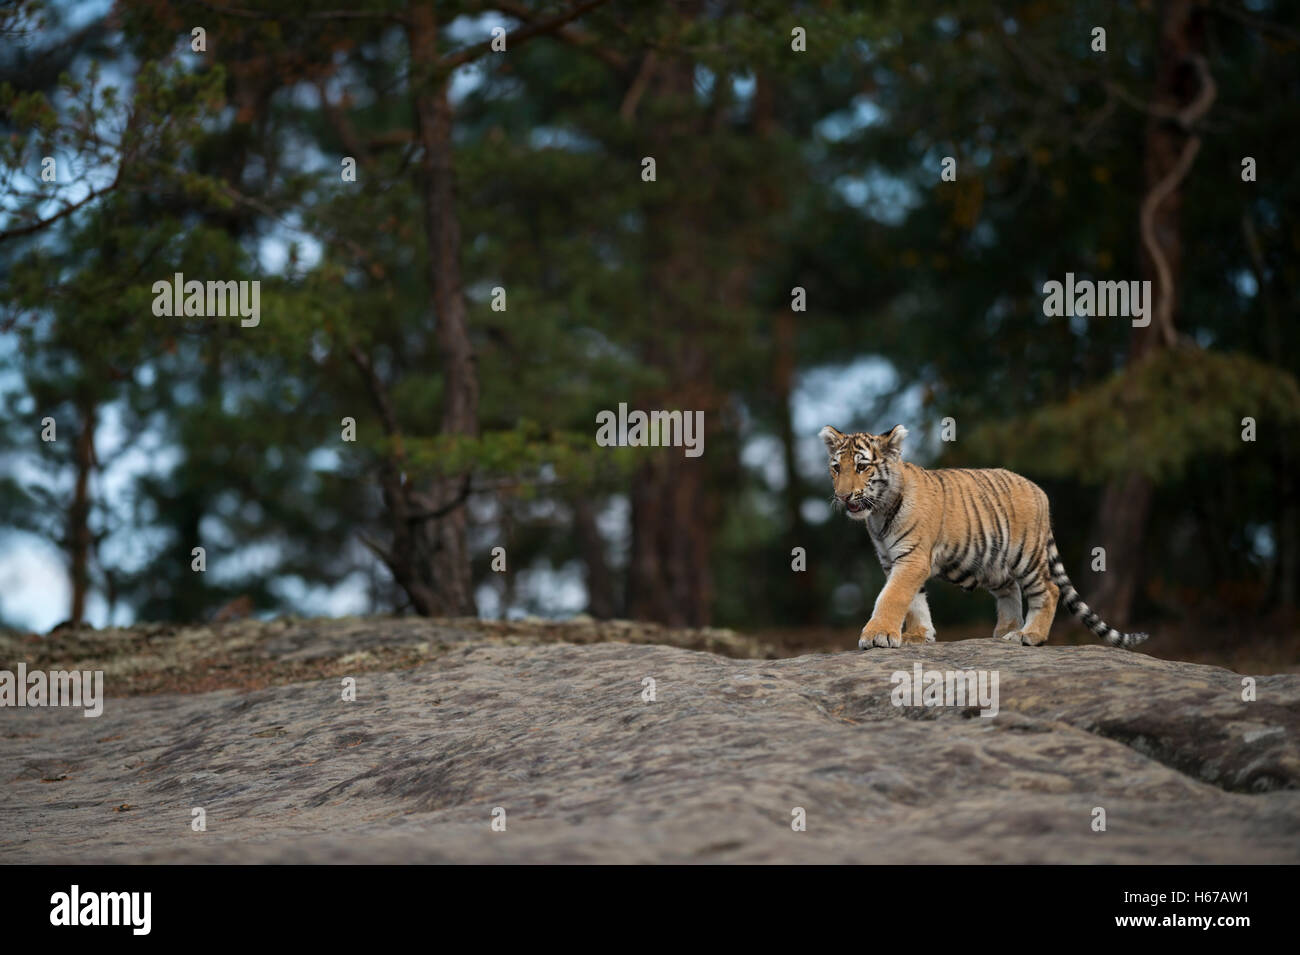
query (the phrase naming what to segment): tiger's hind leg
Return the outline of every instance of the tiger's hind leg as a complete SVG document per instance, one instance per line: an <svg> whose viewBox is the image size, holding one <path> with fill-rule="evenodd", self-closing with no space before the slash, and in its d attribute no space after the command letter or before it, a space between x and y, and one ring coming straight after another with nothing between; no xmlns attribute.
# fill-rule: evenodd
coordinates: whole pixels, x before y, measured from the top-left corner
<svg viewBox="0 0 1300 955"><path fill-rule="evenodd" d="M1021 587L1026 600L1028 611L1027 618L1019 633L1023 645L1038 646L1047 641L1056 610L1059 594L1059 588L1051 579L1046 563L1042 562L1021 579Z"/></svg>
<svg viewBox="0 0 1300 955"><path fill-rule="evenodd" d="M997 621L993 633L993 637L1010 639L1014 633L1019 640L1018 633L1024 625L1022 606L1022 597L1019 585L1013 580L1004 587L992 592L997 600Z"/></svg>
<svg viewBox="0 0 1300 955"><path fill-rule="evenodd" d="M924 586L913 599L909 607L903 623L902 638L904 644L915 643L928 643L935 642L935 630L933 626Z"/></svg>

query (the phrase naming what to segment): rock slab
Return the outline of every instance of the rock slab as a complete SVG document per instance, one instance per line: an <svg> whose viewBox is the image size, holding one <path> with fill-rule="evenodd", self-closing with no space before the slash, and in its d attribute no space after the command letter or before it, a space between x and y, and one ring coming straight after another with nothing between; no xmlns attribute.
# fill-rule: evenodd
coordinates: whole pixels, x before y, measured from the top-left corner
<svg viewBox="0 0 1300 955"><path fill-rule="evenodd" d="M62 709L0 709L0 859L6 862L121 863L368 862L1079 863L1294 863L1300 860L1300 675L1254 677L1254 701L1243 700L1243 676L1215 667L1166 661L1103 646L1022 648L989 639L780 659L739 659L669 646L611 643L486 646L467 640L412 668L356 675L356 701L344 702L339 677L253 690L111 697L98 720ZM978 704L896 706L899 672L911 677L918 662L925 671L981 671L998 677L998 713L981 717ZM301 655L311 649L292 639L276 652ZM207 831L192 831L193 810L202 808Z"/></svg>

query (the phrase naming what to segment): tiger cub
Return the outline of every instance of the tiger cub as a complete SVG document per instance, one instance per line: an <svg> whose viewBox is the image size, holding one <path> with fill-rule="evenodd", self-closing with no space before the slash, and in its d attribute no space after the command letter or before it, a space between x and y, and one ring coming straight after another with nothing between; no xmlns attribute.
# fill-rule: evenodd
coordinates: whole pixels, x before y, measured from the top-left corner
<svg viewBox="0 0 1300 955"><path fill-rule="evenodd" d="M1051 532L1048 499L1037 484L1003 469L925 469L901 460L901 445L908 432L900 424L884 434L843 433L829 426L819 432L829 452L835 502L843 507L851 519L864 522L887 579L857 644L862 649L934 642L935 635L923 584L936 576L970 590L982 586L998 599L994 637L1033 646L1046 643L1059 596L1067 609L1108 644L1130 648L1147 639L1147 634L1118 632L1101 620L1081 599L1066 574ZM1022 616L1022 596L1027 605L1028 617Z"/></svg>

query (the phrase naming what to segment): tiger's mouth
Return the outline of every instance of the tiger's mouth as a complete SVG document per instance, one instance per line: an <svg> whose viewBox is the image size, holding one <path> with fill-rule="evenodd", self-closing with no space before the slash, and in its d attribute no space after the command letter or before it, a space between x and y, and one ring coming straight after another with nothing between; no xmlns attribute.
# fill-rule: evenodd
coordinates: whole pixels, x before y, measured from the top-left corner
<svg viewBox="0 0 1300 955"><path fill-rule="evenodd" d="M865 500L852 500L845 502L845 507L848 512L855 514L870 509L870 503Z"/></svg>

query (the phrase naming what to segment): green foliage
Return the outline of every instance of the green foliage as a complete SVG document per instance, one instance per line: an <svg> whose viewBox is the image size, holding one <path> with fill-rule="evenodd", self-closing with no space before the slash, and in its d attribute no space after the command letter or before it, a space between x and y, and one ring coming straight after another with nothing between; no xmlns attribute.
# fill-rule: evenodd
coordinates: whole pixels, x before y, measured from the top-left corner
<svg viewBox="0 0 1300 955"><path fill-rule="evenodd" d="M1116 373L1106 380L1019 419L979 426L968 441L976 459L988 466L1002 466L1034 474L1099 483L1135 470L1164 485L1184 477L1192 460L1238 455L1253 448L1243 437L1243 419L1256 420L1255 440L1269 442L1293 440L1300 421L1300 386L1291 373L1250 356L1186 347L1159 353L1134 367Z"/></svg>
<svg viewBox="0 0 1300 955"><path fill-rule="evenodd" d="M408 481L473 472L477 579L515 586L481 567L485 541L508 541L512 568L571 569L593 559L575 531L576 506L616 515L645 476L679 451L595 447L595 414L616 407L704 409L708 450L697 466L716 621L729 625L861 619L880 574L860 535L815 511L828 494L821 473L786 473L791 421L780 324L795 285L807 290L808 311L794 316L793 387L813 372L879 359L894 379L860 404L861 389L839 378L821 398L840 418L881 428L903 413L919 438L942 417L957 418L960 438L939 461L1014 467L1048 483L1058 513L1092 514L1098 482L1137 466L1161 484L1149 561L1184 582L1202 573L1171 543L1207 531L1200 491L1212 462L1232 463L1225 573L1261 575L1294 521L1294 467L1284 448L1296 435L1294 288L1300 287L1295 224L1300 176L1289 154L1296 117L1295 10L1266 2L1252 16L1282 28L1262 31L1215 9L1209 22L1219 99L1183 199L1185 248L1176 325L1195 343L1127 369L1130 329L1121 321L1074 323L1042 315L1042 281L1064 275L1136 278L1143 272L1136 225L1143 186L1144 100L1155 72L1153 4L872 4L840 3L606 4L579 19L569 36L541 36L476 65L455 105L455 184L464 280L481 393L478 437L441 434L445 384L437 342L410 80L417 72L399 26L379 18L315 18L329 3L253 4L266 18L211 12L209 55L191 55L181 12L134 0L117 5L114 21L0 57L0 231L51 218L41 230L0 242L0 402L0 528L35 533L64 549L75 459L71 442L40 443L35 421L52 414L70 437L92 411L101 417L101 475L139 455L151 463L94 505L94 588L132 616L194 618L245 592L265 611L313 608L301 592L358 580L376 609L403 603L359 539L387 533L377 468L394 456ZM153 316L151 284L173 276L261 281L261 324ZM445 52L476 40L490 6L439 4ZM616 578L630 562L627 527L602 542ZM382 413L353 353L365 354L392 407ZM811 585L792 586L789 548L806 547ZM1109 54L1093 55L1085 39L1096 23L1108 26ZM196 580L187 557L199 541L215 572ZM1240 154L1248 150L1263 172L1258 183L1239 182ZM59 25L62 7L22 4L24 15ZM44 156L58 158L58 182L39 181ZM1241 418L1258 420L1258 443L1241 442ZM358 159L357 182L339 179L341 157ZM807 30L807 53L790 51L792 27ZM938 178L944 156L957 159L957 182ZM640 180L642 157L656 158L658 181ZM408 6L376 1L355 9L402 13ZM342 418L357 420L357 442L340 440ZM492 310L493 288L506 289L507 310Z"/></svg>

